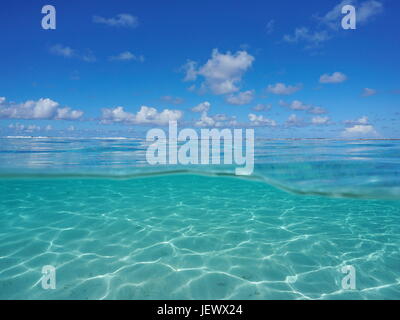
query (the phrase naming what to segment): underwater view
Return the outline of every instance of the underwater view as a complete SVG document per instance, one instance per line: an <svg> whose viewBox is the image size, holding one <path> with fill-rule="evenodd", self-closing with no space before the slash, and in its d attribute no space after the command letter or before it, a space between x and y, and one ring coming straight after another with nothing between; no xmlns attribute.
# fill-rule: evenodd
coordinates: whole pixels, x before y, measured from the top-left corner
<svg viewBox="0 0 400 320"><path fill-rule="evenodd" d="M250 176L236 177L228 166L218 171L215 167L198 165L195 169L146 166L143 160L147 142L137 139L1 138L0 151L0 299L400 299L400 141L256 140L254 173ZM57 290L44 290L41 286L42 268L47 264L57 269ZM342 287L342 266L353 266L356 273L356 288L348 290Z"/></svg>

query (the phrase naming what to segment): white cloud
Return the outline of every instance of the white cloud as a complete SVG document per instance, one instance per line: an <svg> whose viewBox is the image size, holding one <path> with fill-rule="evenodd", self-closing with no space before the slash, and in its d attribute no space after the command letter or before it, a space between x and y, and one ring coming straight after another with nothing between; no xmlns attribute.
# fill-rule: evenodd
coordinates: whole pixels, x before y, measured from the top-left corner
<svg viewBox="0 0 400 320"><path fill-rule="evenodd" d="M363 116L358 119L356 120L345 120L344 123L348 125L365 125L369 124L369 120L367 116Z"/></svg>
<svg viewBox="0 0 400 320"><path fill-rule="evenodd" d="M311 106L307 111L308 113L313 114L326 114L327 112L328 111L323 108L318 106Z"/></svg>
<svg viewBox="0 0 400 320"><path fill-rule="evenodd" d="M299 118L296 114L291 114L288 118L286 122L285 121L286 126L291 127L296 127L303 126L304 124L303 120Z"/></svg>
<svg viewBox="0 0 400 320"><path fill-rule="evenodd" d="M131 28L137 27L138 23L138 19L137 17L130 14L123 13L110 18L106 18L99 16L93 16L93 21L94 23L98 23L105 24L109 26L122 27L133 27Z"/></svg>
<svg viewBox="0 0 400 320"><path fill-rule="evenodd" d="M383 6L382 2L377 1L373 0L369 0L362 3L358 6L357 11L357 22L362 24L370 21L372 17L373 17L378 14L380 14L383 10Z"/></svg>
<svg viewBox="0 0 400 320"><path fill-rule="evenodd" d="M78 110L72 110L71 108L67 107L63 108L61 108L57 109L57 111L55 119L60 120L76 120L82 117L83 113L82 111Z"/></svg>
<svg viewBox="0 0 400 320"><path fill-rule="evenodd" d="M298 91L302 88L302 85L301 84L294 86L287 85L289 86L287 86L283 83L277 83L274 85L268 85L267 90L269 92L278 95L289 95L293 94Z"/></svg>
<svg viewBox="0 0 400 320"><path fill-rule="evenodd" d="M185 76L184 81L192 81L196 80L197 76L197 72L196 67L197 69L197 63L194 61L189 60L183 67L183 71L185 71Z"/></svg>
<svg viewBox="0 0 400 320"><path fill-rule="evenodd" d="M239 51L234 54L228 51L227 54L219 53L217 49L213 49L211 58L201 67L197 68L197 63L193 61L188 61L184 67L186 72L185 81L194 81L199 76L204 77L204 81L201 86L205 89L209 89L216 95L232 93L238 91L240 83L244 74L251 66L254 60L254 57L250 55L245 51Z"/></svg>
<svg viewBox="0 0 400 320"><path fill-rule="evenodd" d="M51 54L57 55L60 56L67 58L75 58L80 59L87 62L92 62L96 61L96 57L94 55L91 50L86 50L82 53L78 52L78 51L73 49L70 47L59 44L58 44L51 46L49 50Z"/></svg>
<svg viewBox="0 0 400 320"><path fill-rule="evenodd" d="M321 75L320 79L319 80L320 83L339 83L343 82L347 80L347 76L344 74L340 72L334 72L332 75L326 74Z"/></svg>
<svg viewBox="0 0 400 320"><path fill-rule="evenodd" d="M269 111L272 107L272 105L270 104L267 105L263 104L258 104L252 108L255 111Z"/></svg>
<svg viewBox="0 0 400 320"><path fill-rule="evenodd" d="M60 44L57 44L50 47L50 52L53 54L69 58L75 56L75 50L67 46L64 46Z"/></svg>
<svg viewBox="0 0 400 320"><path fill-rule="evenodd" d="M298 100L294 100L289 106L290 109L295 110L307 110L311 107L310 106L305 104L302 102Z"/></svg>
<svg viewBox="0 0 400 320"><path fill-rule="evenodd" d="M213 119L217 121L227 121L231 119L230 117L229 117L225 114L217 114L213 116Z"/></svg>
<svg viewBox="0 0 400 320"><path fill-rule="evenodd" d="M299 27L301 28L296 28L293 35L284 35L283 39L285 42L292 43L297 43L303 41L308 43L310 48L311 47L315 47L326 41L330 38L329 34L325 31L310 31L308 28L304 27Z"/></svg>
<svg viewBox="0 0 400 320"><path fill-rule="evenodd" d="M162 96L161 99L162 101L173 104L177 105L178 104L182 104L184 101L184 99L179 97L167 96Z"/></svg>
<svg viewBox="0 0 400 320"><path fill-rule="evenodd" d="M213 116L209 116L206 111L202 111L201 115L199 120L195 122L195 126L198 127L224 127L235 126L238 124L235 116L229 116L225 114L218 114Z"/></svg>
<svg viewBox="0 0 400 320"><path fill-rule="evenodd" d="M216 122L212 117L208 116L207 112L205 110L201 115L200 120L198 120L195 124L196 126L201 127L212 127L216 125Z"/></svg>
<svg viewBox="0 0 400 320"><path fill-rule="evenodd" d="M144 62L144 56L140 55L141 56L137 56L132 53L129 51L125 51L115 56L111 56L109 59L109 60L114 61L128 61L133 60L141 62Z"/></svg>
<svg viewBox="0 0 400 320"><path fill-rule="evenodd" d="M8 125L9 130L10 129L14 129L18 131L22 131L25 130L25 125L19 123L15 123L15 124L12 123Z"/></svg>
<svg viewBox="0 0 400 320"><path fill-rule="evenodd" d="M328 124L330 119L329 118L329 117L316 116L312 118L311 123L315 125L321 125Z"/></svg>
<svg viewBox="0 0 400 320"><path fill-rule="evenodd" d="M253 100L254 94L254 90L250 90L242 92L241 92L237 94L232 94L228 96L227 95L226 101L231 104L236 105L243 105L248 104Z"/></svg>
<svg viewBox="0 0 400 320"><path fill-rule="evenodd" d="M47 98L41 98L37 101L29 100L23 103L7 103L4 97L0 101L0 118L17 119L43 119L66 120L77 120L83 116L83 112L79 110L73 110L68 107L60 107L59 103Z"/></svg>
<svg viewBox="0 0 400 320"><path fill-rule="evenodd" d="M281 99L278 103L280 106L290 108L291 110L298 111L306 111L308 112L306 113L319 115L320 114L326 114L327 110L321 107L317 106L313 106L309 104L306 104L298 100L295 100L290 103L288 103L282 100Z"/></svg>
<svg viewBox="0 0 400 320"><path fill-rule="evenodd" d="M351 127L345 129L342 133L343 136L348 137L357 137L370 136L374 136L378 135L377 131L375 129L372 125L366 125L358 124Z"/></svg>
<svg viewBox="0 0 400 320"><path fill-rule="evenodd" d="M127 112L124 111L124 107L120 106L113 108L106 108L102 109L102 123L110 123L117 122L115 123L122 122L134 122L135 118L135 115L131 113Z"/></svg>
<svg viewBox="0 0 400 320"><path fill-rule="evenodd" d="M87 50L78 57L84 61L89 62L94 62L96 61L96 57L95 56L92 52L91 50Z"/></svg>
<svg viewBox="0 0 400 320"><path fill-rule="evenodd" d="M210 109L211 105L209 102L205 101L206 102L203 102L199 104L191 109L192 112L206 112Z"/></svg>
<svg viewBox="0 0 400 320"><path fill-rule="evenodd" d="M139 124L150 124L163 125L168 124L169 121L176 121L182 118L183 114L181 110L175 110L165 109L160 112L154 108L145 106L141 106L140 110L136 114L130 113L125 111L123 107L119 106L114 108L108 108L102 109L102 114L101 123L107 124L108 123L116 123Z"/></svg>
<svg viewBox="0 0 400 320"><path fill-rule="evenodd" d="M362 94L363 97L367 97L372 96L378 93L377 92L375 89L368 88L364 88Z"/></svg>
<svg viewBox="0 0 400 320"><path fill-rule="evenodd" d="M248 114L248 116L251 126L270 126L274 127L277 125L275 120L269 119L265 117L262 115L258 115L252 113Z"/></svg>
<svg viewBox="0 0 400 320"><path fill-rule="evenodd" d="M36 131L40 131L41 129L41 127L33 124L34 125L28 125L25 130L26 131L31 132Z"/></svg>
<svg viewBox="0 0 400 320"><path fill-rule="evenodd" d="M35 124L25 125L18 123L13 124L13 123L9 125L8 124L8 128L16 131L22 131L29 132L40 131L44 130L45 131L49 131L53 129L51 125L48 125L43 128Z"/></svg>

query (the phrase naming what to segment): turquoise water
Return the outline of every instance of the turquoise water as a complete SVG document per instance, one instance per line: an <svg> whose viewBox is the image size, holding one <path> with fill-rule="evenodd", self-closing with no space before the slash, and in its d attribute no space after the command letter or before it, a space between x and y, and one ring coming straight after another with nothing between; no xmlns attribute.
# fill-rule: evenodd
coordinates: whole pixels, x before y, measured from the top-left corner
<svg viewBox="0 0 400 320"><path fill-rule="evenodd" d="M256 168L253 177L241 178L232 176L232 166L164 167L149 167L144 160L145 142L132 139L0 139L0 299L400 299L400 141L258 141L256 145ZM41 285L42 268L45 264L56 267L56 290L44 290ZM342 267L351 265L356 270L356 290L342 289Z"/></svg>

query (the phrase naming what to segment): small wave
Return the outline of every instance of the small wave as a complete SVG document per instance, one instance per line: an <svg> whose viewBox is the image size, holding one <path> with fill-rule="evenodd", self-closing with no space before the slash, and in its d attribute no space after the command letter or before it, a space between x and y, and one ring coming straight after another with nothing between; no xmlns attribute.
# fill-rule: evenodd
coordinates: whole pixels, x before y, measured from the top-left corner
<svg viewBox="0 0 400 320"><path fill-rule="evenodd" d="M48 139L51 137L43 136L6 136L3 138L10 139Z"/></svg>
<svg viewBox="0 0 400 320"><path fill-rule="evenodd" d="M313 188L305 188L288 183L284 183L261 175L241 176L235 175L234 173L222 171L201 171L181 169L175 170L164 170L145 172L117 174L111 173L40 173L6 173L0 174L0 179L20 179L24 180L39 179L78 179L80 180L91 179L129 180L133 179L157 177L159 176L190 175L205 176L219 178L225 177L244 180L260 182L289 193L305 196L319 196L333 198L343 198L373 200L400 200L400 187L384 188L378 188L374 187L370 188L361 186L357 187L347 187L319 189L317 185Z"/></svg>
<svg viewBox="0 0 400 320"><path fill-rule="evenodd" d="M204 175L220 177L225 176L243 179L257 180L290 193L307 196L318 196L366 199L381 199L400 200L400 143L392 140L386 142L369 140L354 142L331 140L298 141L266 140L255 144L255 169L253 175L244 177L234 175L235 165L150 166L146 161L146 142L142 139L120 137L68 138L54 138L23 136L10 136L10 139L2 139L0 146L0 179L46 179L53 178L74 179L132 179L151 176L181 174Z"/></svg>

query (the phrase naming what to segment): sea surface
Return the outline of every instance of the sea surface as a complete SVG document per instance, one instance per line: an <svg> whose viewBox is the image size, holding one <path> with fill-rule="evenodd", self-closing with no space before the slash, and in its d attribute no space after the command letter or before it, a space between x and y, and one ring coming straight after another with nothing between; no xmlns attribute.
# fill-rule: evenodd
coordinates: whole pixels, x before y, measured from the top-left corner
<svg viewBox="0 0 400 320"><path fill-rule="evenodd" d="M400 140L255 140L255 171L251 176L239 177L234 175L235 165L149 165L145 158L148 143L139 139L117 138L56 138L9 137L0 139L0 299L400 299ZM56 288L45 290L42 285L42 267L52 265L56 272ZM343 267L353 270L355 289L342 284L348 273L342 271Z"/></svg>

